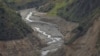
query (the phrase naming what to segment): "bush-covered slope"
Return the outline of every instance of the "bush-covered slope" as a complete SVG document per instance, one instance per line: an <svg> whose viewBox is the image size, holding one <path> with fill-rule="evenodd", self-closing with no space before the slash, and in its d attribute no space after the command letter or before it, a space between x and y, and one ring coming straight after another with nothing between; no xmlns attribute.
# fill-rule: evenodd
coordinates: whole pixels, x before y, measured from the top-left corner
<svg viewBox="0 0 100 56"><path fill-rule="evenodd" d="M52 16L56 16L58 12L58 8L59 9L66 6L66 0L61 1L63 0L55 0L55 5L52 10L51 9L48 13L48 15Z"/></svg>
<svg viewBox="0 0 100 56"><path fill-rule="evenodd" d="M71 42L70 40L71 43L80 36L84 35L89 28L93 23L93 22L96 18L96 17L100 16L100 0L61 0L63 1L59 0L51 0L54 4L52 9L51 9L47 12L49 16L57 16L57 15L67 20L68 21L76 22L79 23L79 26L71 32L76 34L76 35L72 37ZM47 8L44 9L45 11L46 9ZM45 7L44 5L43 9L44 7Z"/></svg>
<svg viewBox="0 0 100 56"><path fill-rule="evenodd" d="M7 3L9 7L10 7L17 10L29 8L37 7L42 4L43 4L47 1L49 0L2 0Z"/></svg>
<svg viewBox="0 0 100 56"><path fill-rule="evenodd" d="M99 13L100 13L100 2L99 4L100 0L49 0L51 1L47 1L44 5L40 6L41 7L40 11L48 12L48 15L53 16L57 16L58 15L66 19L67 20L76 22L81 23L87 22L94 16Z"/></svg>
<svg viewBox="0 0 100 56"><path fill-rule="evenodd" d="M21 16L17 13L11 9L6 6L6 4L1 1L0 2L0 40L9 40L22 38L26 36L27 34L32 32L32 30L28 25L27 27L26 23L23 23L25 22L21 20Z"/></svg>
<svg viewBox="0 0 100 56"><path fill-rule="evenodd" d="M64 7L59 9L58 11L58 15L69 21L71 21L79 23L79 26L75 29L73 30L71 34L76 34L70 37L71 38L67 43L67 44L71 44L72 43L78 38L81 36L83 36L88 30L91 25L92 27L94 20L95 22L96 17L100 16L100 3L99 5L100 0L73 0L73 2L69 4L68 4Z"/></svg>
<svg viewBox="0 0 100 56"><path fill-rule="evenodd" d="M99 10L100 8L100 2L99 4L100 0L75 0L75 1L68 5L67 5L59 10L58 12L58 16L59 15L63 17L67 20L76 21L77 22L81 22L88 19L86 17L90 16L92 13L96 13L93 11ZM69 0L69 1L70 1L71 0Z"/></svg>

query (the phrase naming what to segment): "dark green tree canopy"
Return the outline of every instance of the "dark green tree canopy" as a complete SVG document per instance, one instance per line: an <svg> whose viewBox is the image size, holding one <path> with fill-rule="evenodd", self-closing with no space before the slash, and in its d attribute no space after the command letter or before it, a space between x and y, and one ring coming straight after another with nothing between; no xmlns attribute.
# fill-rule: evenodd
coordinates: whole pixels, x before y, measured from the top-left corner
<svg viewBox="0 0 100 56"><path fill-rule="evenodd" d="M4 2L0 1L0 40L7 40L20 39L26 36L27 34L32 32L32 29L22 20L20 15L13 10L6 6L6 4Z"/></svg>

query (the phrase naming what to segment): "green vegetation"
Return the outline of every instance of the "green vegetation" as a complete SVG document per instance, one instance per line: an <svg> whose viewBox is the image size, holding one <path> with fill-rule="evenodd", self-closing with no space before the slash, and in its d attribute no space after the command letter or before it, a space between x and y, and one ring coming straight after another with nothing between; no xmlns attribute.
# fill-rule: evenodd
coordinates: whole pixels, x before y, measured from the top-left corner
<svg viewBox="0 0 100 56"><path fill-rule="evenodd" d="M64 7L60 9L59 8L58 15L66 19L67 20L73 21L76 22L81 22L87 19L85 19L85 18L90 15L91 15L91 12L97 8L98 8L100 4L99 5L99 0L94 0L96 1L92 0L87 0L89 1L85 0L80 1L82 0L74 0L74 2L73 2L65 7ZM70 1L71 0L69 0L69 1Z"/></svg>
<svg viewBox="0 0 100 56"><path fill-rule="evenodd" d="M69 21L75 22L79 23L79 26L71 32L73 33L71 34L77 34L73 36L71 38L67 43L68 44L73 43L73 41L74 41L79 37L85 34L89 28L92 24L96 17L100 16L100 2L99 4L100 0L73 0L73 2L69 4L64 7L59 9L58 11L58 15Z"/></svg>
<svg viewBox="0 0 100 56"><path fill-rule="evenodd" d="M100 2L99 4L100 0L25 0L23 3L23 0L4 0L8 5L8 6L13 8L16 9L30 8L36 6L34 7L39 7L38 10L40 11L47 12L49 16L59 16L67 20L68 21L76 22L79 23L79 27L78 27L74 30L71 32L77 32L77 34L79 35L81 35L85 33L92 24L92 23L94 20L94 18L98 16L99 14L100 16ZM75 39L78 37L73 38ZM78 34L78 33L82 33L80 34Z"/></svg>
<svg viewBox="0 0 100 56"><path fill-rule="evenodd" d="M17 10L30 8L37 7L40 5L41 5L47 1L43 0L3 0L7 5L13 9Z"/></svg>
<svg viewBox="0 0 100 56"><path fill-rule="evenodd" d="M19 4L24 4L25 3L32 2L32 0L24 0L24 3L23 0L5 0L10 3L11 2L13 2Z"/></svg>
<svg viewBox="0 0 100 56"><path fill-rule="evenodd" d="M32 29L28 26L27 26L26 22L25 24L24 22L21 18L20 14L17 13L13 10L7 7L5 3L1 1L0 2L0 40L7 40L20 39L26 36L27 34L32 33Z"/></svg>
<svg viewBox="0 0 100 56"><path fill-rule="evenodd" d="M55 3L55 4L54 8L49 11L48 14L48 15L52 16L56 16L58 11L58 9L59 9L66 6L66 0L60 1L61 0L56 0Z"/></svg>

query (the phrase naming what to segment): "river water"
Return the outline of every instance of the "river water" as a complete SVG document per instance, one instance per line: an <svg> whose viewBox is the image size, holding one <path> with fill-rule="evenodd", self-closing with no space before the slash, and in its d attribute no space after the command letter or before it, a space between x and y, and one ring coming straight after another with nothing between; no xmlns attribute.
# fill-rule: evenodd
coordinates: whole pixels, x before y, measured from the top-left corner
<svg viewBox="0 0 100 56"><path fill-rule="evenodd" d="M63 36L60 32L57 26L57 25L50 23L41 21L38 19L42 19L39 17L34 15L37 15L37 12L33 11L35 10L27 10L24 12L28 12L27 13L24 17L22 16L24 19L28 24L29 25L31 26L34 31L38 32L38 37L42 40L47 44L47 46L42 48L40 51L41 51L41 56L48 56L48 53L52 53L57 51L58 49L62 47L64 41L63 40ZM23 12L22 13L23 15ZM39 14L40 13L38 13L38 14ZM42 13L41 12L41 14L42 14Z"/></svg>

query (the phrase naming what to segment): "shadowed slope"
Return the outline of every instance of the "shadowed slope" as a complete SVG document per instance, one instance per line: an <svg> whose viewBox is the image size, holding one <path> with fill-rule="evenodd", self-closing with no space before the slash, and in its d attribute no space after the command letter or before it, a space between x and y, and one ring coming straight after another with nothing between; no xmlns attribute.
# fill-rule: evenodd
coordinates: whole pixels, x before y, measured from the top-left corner
<svg viewBox="0 0 100 56"><path fill-rule="evenodd" d="M23 20L22 22L21 16L17 13L11 9L6 6L6 4L1 1L0 2L0 40L7 40L20 39L26 36L27 34L32 32L32 29L30 27L26 25L26 22L25 24Z"/></svg>

